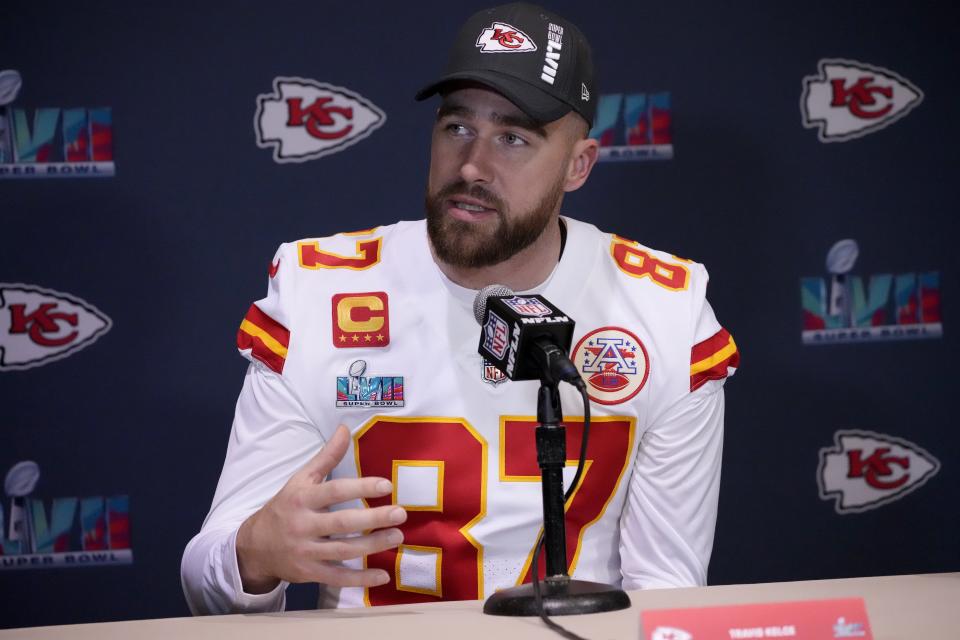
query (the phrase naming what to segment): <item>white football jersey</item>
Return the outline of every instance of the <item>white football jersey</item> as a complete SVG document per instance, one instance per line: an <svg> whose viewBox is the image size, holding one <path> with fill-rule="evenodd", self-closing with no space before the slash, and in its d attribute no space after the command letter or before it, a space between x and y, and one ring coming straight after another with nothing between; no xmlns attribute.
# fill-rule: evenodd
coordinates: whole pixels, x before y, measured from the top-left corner
<svg viewBox="0 0 960 640"><path fill-rule="evenodd" d="M184 586L194 610L243 610L237 593L199 596L192 582L215 583L211 575L236 570L230 559L236 527L276 492L314 454L341 423L351 430L351 447L331 477L382 476L393 480L394 494L367 505L400 504L408 510L401 547L346 564L382 568L393 577L387 585L370 588L321 589L321 606L357 606L484 598L501 589L529 581L533 547L543 520L534 435L538 381L507 381L477 353L481 330L472 313L476 292L449 282L432 260L424 220L282 245L271 266L268 295L252 305L238 332L238 347L252 361L239 402L224 469L208 520L184 557ZM704 584L714 534L722 442L723 382L740 360L733 339L718 323L705 297L707 274L702 265L653 250L566 217L567 238L560 262L538 292L576 321L571 357L588 384L592 415L586 467L579 487L566 505L568 571L573 577L632 588ZM567 484L575 471L583 428L582 398L572 386L561 386L567 441Z"/></svg>

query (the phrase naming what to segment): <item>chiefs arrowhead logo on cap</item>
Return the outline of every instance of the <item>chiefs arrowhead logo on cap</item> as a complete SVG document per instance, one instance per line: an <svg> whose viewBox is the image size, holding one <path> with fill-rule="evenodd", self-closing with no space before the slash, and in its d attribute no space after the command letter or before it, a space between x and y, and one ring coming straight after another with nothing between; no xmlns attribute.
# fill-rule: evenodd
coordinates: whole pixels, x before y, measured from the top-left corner
<svg viewBox="0 0 960 640"><path fill-rule="evenodd" d="M477 40L476 45L483 53L511 53L536 51L537 47L531 38L524 32L508 24L500 22L495 22L488 28L483 30Z"/></svg>
<svg viewBox="0 0 960 640"><path fill-rule="evenodd" d="M94 306L74 296L32 285L0 283L0 371L25 369L42 365L66 357L91 344L112 327L111 320Z"/></svg>

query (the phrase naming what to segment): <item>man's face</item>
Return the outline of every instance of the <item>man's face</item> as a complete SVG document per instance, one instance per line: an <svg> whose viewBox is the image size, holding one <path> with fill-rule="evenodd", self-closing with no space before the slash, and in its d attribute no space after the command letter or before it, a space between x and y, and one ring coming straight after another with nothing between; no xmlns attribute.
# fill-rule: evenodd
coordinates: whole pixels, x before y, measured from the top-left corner
<svg viewBox="0 0 960 640"><path fill-rule="evenodd" d="M503 262L534 242L557 214L564 190L571 149L576 137L576 125L565 119L542 125L533 121L511 102L496 92L481 87L468 87L455 90L444 96L432 134L431 161L426 198L428 232L437 257L445 263L459 267L480 268Z"/></svg>

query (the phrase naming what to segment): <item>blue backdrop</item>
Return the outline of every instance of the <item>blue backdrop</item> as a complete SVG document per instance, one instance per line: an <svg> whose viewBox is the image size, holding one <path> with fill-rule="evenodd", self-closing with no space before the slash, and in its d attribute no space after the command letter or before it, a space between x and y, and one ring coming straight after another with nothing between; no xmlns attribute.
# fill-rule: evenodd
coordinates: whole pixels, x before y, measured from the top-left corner
<svg viewBox="0 0 960 640"><path fill-rule="evenodd" d="M421 217L433 105L412 102L413 92L439 72L458 25L483 3L357 3L246 3L141 7L136 4L23 2L3 10L0 69L17 70L23 83L13 101L0 108L19 152L0 164L2 334L0 473L28 459L40 472L21 466L16 475L46 518L47 541L25 566L15 558L32 554L9 530L21 500L4 488L3 627L187 615L178 579L181 550L203 521L215 488L246 362L235 352L234 333L250 302L264 295L267 265L280 242ZM581 3L557 0L550 7L577 23L593 43L602 98L613 105L617 94L649 97L640 121L621 113L610 143L649 160L599 163L586 187L565 199L564 213L707 265L711 274L710 301L742 351L742 368L727 386L727 425L719 522L710 575L713 584L959 570L960 443L949 398L958 341L951 325L958 299L955 230L958 138L955 23L950 3L881 2L735 3ZM256 101L281 76L296 76L349 89L386 113L384 125L340 152L302 163L280 163L255 140ZM879 88L913 86L924 96L900 112L868 119L882 125L848 141L824 142L803 121L803 82L827 59L844 59L857 75L839 86L846 107L901 109ZM820 472L821 452L853 429L896 441L850 480L847 509L825 494L832 480ZM925 321L943 337L806 345L800 332L842 327L853 307L865 313L865 327ZM824 261L834 242L855 238L861 257L836 287ZM16 177L72 157L72 163L113 177ZM927 287L885 290L871 275L929 273ZM36 343L70 333L70 313L78 316L77 349ZM818 295L847 294L847 316L818 308ZM312 607L315 589L294 587L291 606ZM47 149L29 149L53 117L59 118ZM121 497L76 508L55 498ZM925 454L937 462L925 476L910 475ZM866 481L901 485L862 497ZM639 125L639 138L625 138L620 123ZM801 277L811 280L804 316ZM130 564L124 551L124 523L129 525Z"/></svg>

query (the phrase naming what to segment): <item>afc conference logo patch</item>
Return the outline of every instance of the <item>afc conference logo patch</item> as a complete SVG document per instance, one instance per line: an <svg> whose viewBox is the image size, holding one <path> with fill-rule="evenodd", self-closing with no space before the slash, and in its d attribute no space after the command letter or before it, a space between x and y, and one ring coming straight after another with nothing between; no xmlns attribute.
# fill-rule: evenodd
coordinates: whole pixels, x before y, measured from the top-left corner
<svg viewBox="0 0 960 640"><path fill-rule="evenodd" d="M527 34L506 23L495 22L488 28L483 30L477 39L476 46L484 53L503 53L530 52L538 50L535 44Z"/></svg>
<svg viewBox="0 0 960 640"><path fill-rule="evenodd" d="M819 61L819 76L806 76L803 81L803 91L800 102L804 128L819 128L818 137L821 142L841 142L863 136L888 126L906 115L923 100L923 92L906 79L890 70L851 60L839 59L824 59Z"/></svg>
<svg viewBox="0 0 960 640"><path fill-rule="evenodd" d="M835 500L835 510L841 514L863 512L892 502L919 488L940 470L940 462L919 446L903 439L867 431L841 430L835 433L835 446L821 449L818 473L819 494L822 500Z"/></svg>
<svg viewBox="0 0 960 640"><path fill-rule="evenodd" d="M333 343L336 348L385 347L390 343L388 295L384 292L335 294L332 298L332 309Z"/></svg>
<svg viewBox="0 0 960 640"><path fill-rule="evenodd" d="M94 306L74 296L32 285L0 283L0 371L19 370L39 366L64 358L94 342L111 328L112 321Z"/></svg>
<svg viewBox="0 0 960 640"><path fill-rule="evenodd" d="M608 405L617 404L630 400L644 387L649 375L649 357L642 342L633 333L618 327L603 327L587 334L578 342L573 351L573 362L586 380L588 387L588 395L595 402Z"/></svg>
<svg viewBox="0 0 960 640"><path fill-rule="evenodd" d="M254 122L257 146L274 150L273 158L277 163L304 162L338 152L364 139L384 124L386 117L384 112L364 97L347 89L309 79L294 77L276 77L273 82L274 93L258 95Z"/></svg>

